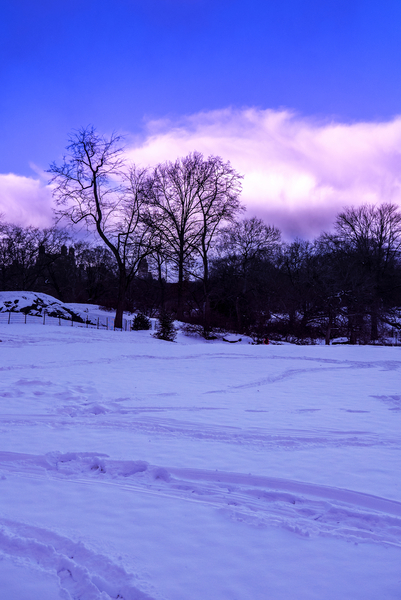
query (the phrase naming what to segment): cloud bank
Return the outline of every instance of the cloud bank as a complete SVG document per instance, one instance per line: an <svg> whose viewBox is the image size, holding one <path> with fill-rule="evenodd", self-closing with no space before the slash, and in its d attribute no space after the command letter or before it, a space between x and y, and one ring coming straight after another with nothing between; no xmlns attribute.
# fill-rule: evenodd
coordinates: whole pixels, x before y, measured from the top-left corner
<svg viewBox="0 0 401 600"><path fill-rule="evenodd" d="M50 189L40 178L33 178L12 174L0 174L0 214L6 222L26 226L48 227L52 225L52 197Z"/></svg>
<svg viewBox="0 0 401 600"><path fill-rule="evenodd" d="M256 215L279 227L288 240L296 236L310 238L331 228L336 215L344 206L386 202L401 203L401 116L387 122L350 123L326 122L303 118L289 111L246 109L242 110L227 109L192 115L178 120L149 121L142 136L131 140L128 150L129 158L136 163L146 166L177 158L195 150L207 155L219 155L230 161L235 169L244 175L242 197L249 217ZM51 224L51 193L40 176L36 179L10 174L0 176L0 213L5 213L6 221L44 226Z"/></svg>
<svg viewBox="0 0 401 600"><path fill-rule="evenodd" d="M332 122L319 122L302 118L291 112L253 109L239 110L228 109L192 115L178 122L156 121L148 123L146 138L134 144L129 153L133 160L144 165L170 160L196 150L208 155L215 154L231 161L233 167L243 174L243 200L247 207L247 216L256 215L279 227L287 239L295 237L312 237L330 228L337 213L346 205L359 205L364 203L401 202L401 117L388 122L343 124Z"/></svg>

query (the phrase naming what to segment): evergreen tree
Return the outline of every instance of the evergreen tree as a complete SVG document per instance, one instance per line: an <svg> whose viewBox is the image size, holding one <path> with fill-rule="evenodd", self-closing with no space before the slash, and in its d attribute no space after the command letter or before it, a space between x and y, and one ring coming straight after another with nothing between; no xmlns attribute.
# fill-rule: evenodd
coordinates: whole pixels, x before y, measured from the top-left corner
<svg viewBox="0 0 401 600"><path fill-rule="evenodd" d="M174 325L174 318L172 314L165 311L161 311L156 329L154 336L159 339L173 342L177 335L178 330Z"/></svg>
<svg viewBox="0 0 401 600"><path fill-rule="evenodd" d="M149 318L145 315L144 314L139 312L135 317L133 321L132 328L132 330L138 331L139 330L150 330L151 328L151 322Z"/></svg>

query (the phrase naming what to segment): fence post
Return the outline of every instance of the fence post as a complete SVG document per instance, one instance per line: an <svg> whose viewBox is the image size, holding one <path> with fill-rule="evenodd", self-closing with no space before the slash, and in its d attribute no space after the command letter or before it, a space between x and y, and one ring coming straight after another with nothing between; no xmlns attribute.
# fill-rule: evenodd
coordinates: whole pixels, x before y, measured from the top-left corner
<svg viewBox="0 0 401 600"><path fill-rule="evenodd" d="M44 309L43 316L43 325L45 325L45 320L46 312Z"/></svg>
<svg viewBox="0 0 401 600"><path fill-rule="evenodd" d="M73 328L73 315L71 315L72 326Z"/></svg>
<svg viewBox="0 0 401 600"><path fill-rule="evenodd" d="M99 329L99 316L97 319L97 329Z"/></svg>
<svg viewBox="0 0 401 600"><path fill-rule="evenodd" d="M8 324L10 324L11 320L11 311L9 311Z"/></svg>
<svg viewBox="0 0 401 600"><path fill-rule="evenodd" d="M59 326L61 326L61 319L59 315Z"/></svg>
<svg viewBox="0 0 401 600"><path fill-rule="evenodd" d="M27 315L25 312L25 318L24 321L26 325L27 319Z"/></svg>

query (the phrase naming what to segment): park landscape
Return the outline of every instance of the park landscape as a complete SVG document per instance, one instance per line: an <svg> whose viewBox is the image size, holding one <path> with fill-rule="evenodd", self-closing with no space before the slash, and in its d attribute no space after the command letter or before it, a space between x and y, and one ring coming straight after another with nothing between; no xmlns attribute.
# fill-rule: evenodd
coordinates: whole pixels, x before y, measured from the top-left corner
<svg viewBox="0 0 401 600"><path fill-rule="evenodd" d="M92 0L63 3L0 2L0 481L0 600L399 600L401 596L401 208L401 131L399 73L401 5L395 0L361 2L202 0Z"/></svg>

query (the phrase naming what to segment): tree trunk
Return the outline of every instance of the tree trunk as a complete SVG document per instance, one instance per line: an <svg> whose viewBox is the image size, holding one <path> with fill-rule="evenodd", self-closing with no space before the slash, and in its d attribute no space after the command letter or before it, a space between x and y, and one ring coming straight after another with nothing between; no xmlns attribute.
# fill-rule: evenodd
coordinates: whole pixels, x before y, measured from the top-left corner
<svg viewBox="0 0 401 600"><path fill-rule="evenodd" d="M355 317L349 317L348 321L349 335L349 343L354 346L357 342L357 334L355 326Z"/></svg>
<svg viewBox="0 0 401 600"><path fill-rule="evenodd" d="M325 341L325 345L330 345L330 341L331 331L333 323L333 321L331 313L330 312L329 317L326 332Z"/></svg>
<svg viewBox="0 0 401 600"><path fill-rule="evenodd" d="M241 331L242 329L242 324L241 309L240 296L237 296L235 306L237 319L238 331Z"/></svg>
<svg viewBox="0 0 401 600"><path fill-rule="evenodd" d="M114 329L122 329L123 319L123 315L125 303L126 285L126 275L125 270L121 269L119 275L118 295L117 300L116 312L114 324Z"/></svg>
<svg viewBox="0 0 401 600"><path fill-rule="evenodd" d="M289 319L288 326L290 333L293 333L295 328L296 322L296 314L294 309L292 307L288 312L288 317Z"/></svg>
<svg viewBox="0 0 401 600"><path fill-rule="evenodd" d="M203 325L205 336L206 338L210 332L210 310L209 287L209 273L208 262L206 252L204 248L203 255L203 286L204 300L203 321Z"/></svg>
<svg viewBox="0 0 401 600"><path fill-rule="evenodd" d="M209 336L211 328L210 317L210 302L208 296L207 296L204 302L203 309L203 328L206 339Z"/></svg>
<svg viewBox="0 0 401 600"><path fill-rule="evenodd" d="M177 320L182 321L183 319L183 293L184 271L184 262L183 257L180 256L178 268L178 273L177 308Z"/></svg>
<svg viewBox="0 0 401 600"><path fill-rule="evenodd" d="M378 316L376 310L373 310L370 316L371 322L371 333L370 338L371 336L371 341L375 341L378 340Z"/></svg>
<svg viewBox="0 0 401 600"><path fill-rule="evenodd" d="M161 264L159 262L158 267L158 279L160 290L160 304L163 311L165 307L165 281L163 280Z"/></svg>

